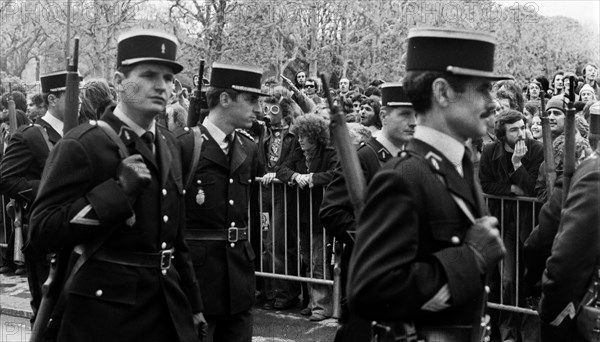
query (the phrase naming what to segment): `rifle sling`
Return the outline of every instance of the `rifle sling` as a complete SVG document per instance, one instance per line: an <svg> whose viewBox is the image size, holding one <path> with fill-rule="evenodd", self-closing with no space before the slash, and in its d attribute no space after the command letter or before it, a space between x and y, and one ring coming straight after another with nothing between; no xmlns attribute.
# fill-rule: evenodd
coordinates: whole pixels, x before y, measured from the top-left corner
<svg viewBox="0 0 600 342"><path fill-rule="evenodd" d="M192 180L199 162L199 159L201 152L203 141L203 139L200 128L198 125L191 127L193 134L193 142L194 140L192 157L186 180L184 184L184 188L187 188Z"/></svg>
<svg viewBox="0 0 600 342"><path fill-rule="evenodd" d="M51 151L53 148L53 144L50 142L49 137L45 129L41 126L42 125L34 124L35 127L37 127L41 134L44 140L45 141L49 151Z"/></svg>

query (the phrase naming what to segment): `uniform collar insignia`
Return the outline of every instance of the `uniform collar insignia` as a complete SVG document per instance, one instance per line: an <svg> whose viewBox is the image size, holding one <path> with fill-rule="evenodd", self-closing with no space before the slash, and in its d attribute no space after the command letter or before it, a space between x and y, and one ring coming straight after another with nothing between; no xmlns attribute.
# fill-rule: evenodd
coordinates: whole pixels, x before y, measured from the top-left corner
<svg viewBox="0 0 600 342"><path fill-rule="evenodd" d="M431 151L430 151L426 154L425 159L429 161L435 169L439 171L440 169L439 163L442 162L442 158L438 155Z"/></svg>

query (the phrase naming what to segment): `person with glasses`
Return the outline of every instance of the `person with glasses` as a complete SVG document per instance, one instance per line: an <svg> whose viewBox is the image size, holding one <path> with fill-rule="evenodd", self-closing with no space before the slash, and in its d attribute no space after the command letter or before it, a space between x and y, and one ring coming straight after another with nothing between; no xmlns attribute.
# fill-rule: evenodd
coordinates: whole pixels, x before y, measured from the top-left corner
<svg viewBox="0 0 600 342"><path fill-rule="evenodd" d="M310 78L305 82L304 93L317 105L321 104L323 102L321 98L320 98L318 94L319 90L318 87L318 83L314 78Z"/></svg>

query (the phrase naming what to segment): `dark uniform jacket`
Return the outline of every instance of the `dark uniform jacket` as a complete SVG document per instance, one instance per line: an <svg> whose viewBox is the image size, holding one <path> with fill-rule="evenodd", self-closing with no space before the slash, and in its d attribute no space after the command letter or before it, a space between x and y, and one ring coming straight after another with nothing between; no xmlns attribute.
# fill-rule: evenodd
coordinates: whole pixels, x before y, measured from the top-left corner
<svg viewBox="0 0 600 342"><path fill-rule="evenodd" d="M408 157L391 159L375 176L368 187L365 205L359 218L356 243L350 264L348 291L350 307L355 314L368 320L394 321L411 320L418 325L438 326L443 325L471 325L476 307L476 299L483 293L484 271L477 263L475 254L463 241L471 223L452 197L450 192L462 199L475 217L480 217L484 212L483 202L476 193L475 187L462 178L448 159L435 149L417 138L413 138L407 147ZM435 312L421 310L422 306L433 298L446 283L449 287L450 297L449 308Z"/></svg>
<svg viewBox="0 0 600 342"><path fill-rule="evenodd" d="M248 224L248 203L250 196L250 184L257 175L263 176L262 167L259 162L257 145L245 134L237 131L228 157L202 124L203 144L199 162L191 183L186 190L186 215L187 229L217 230L225 233L229 227L247 228ZM233 314L248 310L252 307L255 295L254 252L249 241L245 240L231 244L227 241L207 241L189 240L195 272L197 273L204 301L205 315L224 315ZM191 129L178 134L178 138L183 148L183 157L186 164L191 160L193 149L193 135ZM204 193L204 201L201 205L197 203L197 195L200 188Z"/></svg>
<svg viewBox="0 0 600 342"><path fill-rule="evenodd" d="M341 241L347 244L352 242L349 235L345 232L356 230L356 222L352 205L348 193L344 177L339 165L337 165L336 172L333 179L326 189L322 204L320 210L320 217L325 229ZM370 138L366 143L362 143L359 147L357 153L359 162L367 185L375 174L385 162L392 158L392 156L383 145L374 138Z"/></svg>
<svg viewBox="0 0 600 342"><path fill-rule="evenodd" d="M37 127L33 125L21 126L11 138L6 150L0 166L0 193L21 201L27 204L31 204L35 198L44 166L49 153L48 143L42 134L39 127ZM40 118L35 123L47 132L49 142L54 146L61 137L59 133L55 131L49 123Z"/></svg>
<svg viewBox="0 0 600 342"><path fill-rule="evenodd" d="M521 161L522 166L513 171L513 167L506 157L503 141L498 141L484 146L480 161L480 170L479 174L482 188L485 193L500 196L511 196L511 184L517 185L525 192L526 196L534 196L534 189L540 166L543 161L543 144L532 139L526 139L527 152Z"/></svg>
<svg viewBox="0 0 600 342"><path fill-rule="evenodd" d="M582 162L573 176L569 193L562 210L559 229L552 250L552 254L547 261L543 279L543 291L538 311L542 322L541 331L542 342L555 341L579 341L572 317L589 285L592 275L597 268L600 257L600 198L600 158L596 157Z"/></svg>
<svg viewBox="0 0 600 342"><path fill-rule="evenodd" d="M68 248L93 239L110 230L110 234L100 249L115 254L128 252L157 253L162 250L174 248L172 263L166 274L162 274L158 257L156 267L140 267L123 265L92 259L86 262L74 278L68 293L67 304L59 333L59 341L197 341L197 334L193 328L192 313L202 312L202 305L187 246L184 239L184 207L180 149L175 139L168 130L157 125L155 144L156 157L135 133L114 116L112 107L107 109L102 119L110 125L121 138L131 154L141 154L153 178L132 205L115 179L117 167L121 161L117 146L102 129L92 124L84 124L72 130L61 140L50 154L37 197L32 207L31 224L31 241L33 248L46 253Z"/></svg>

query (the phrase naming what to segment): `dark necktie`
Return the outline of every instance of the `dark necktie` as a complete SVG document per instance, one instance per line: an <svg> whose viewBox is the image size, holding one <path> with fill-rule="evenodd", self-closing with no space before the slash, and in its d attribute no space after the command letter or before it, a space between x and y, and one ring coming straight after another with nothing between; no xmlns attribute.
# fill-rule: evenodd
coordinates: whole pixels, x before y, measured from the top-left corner
<svg viewBox="0 0 600 342"><path fill-rule="evenodd" d="M153 153L154 153L153 147L154 143L154 135L152 132L148 131L141 136L141 138L142 140L148 149Z"/></svg>
<svg viewBox="0 0 600 342"><path fill-rule="evenodd" d="M471 154L470 149L465 147L465 150L462 161L463 176L464 178L470 186L473 186L474 178L474 173L473 164L471 158Z"/></svg>

